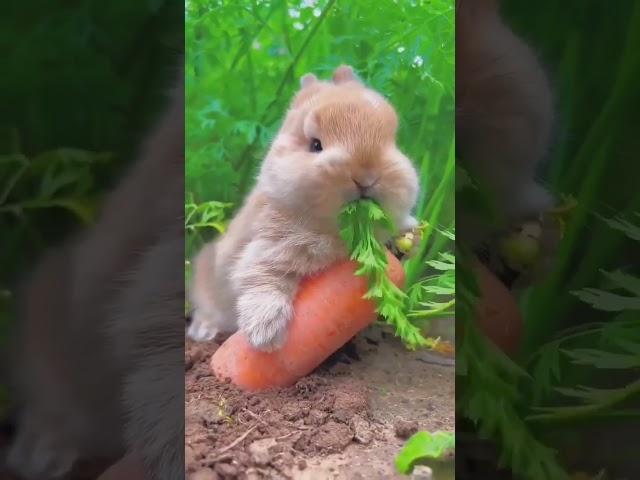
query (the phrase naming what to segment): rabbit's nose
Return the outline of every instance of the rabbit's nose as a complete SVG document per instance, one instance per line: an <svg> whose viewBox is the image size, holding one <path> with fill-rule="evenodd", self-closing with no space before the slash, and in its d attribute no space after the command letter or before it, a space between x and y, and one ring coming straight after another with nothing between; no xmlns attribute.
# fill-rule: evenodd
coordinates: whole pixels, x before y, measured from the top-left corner
<svg viewBox="0 0 640 480"><path fill-rule="evenodd" d="M369 198L372 189L378 181L378 179L359 179L351 178L358 189L361 198Z"/></svg>

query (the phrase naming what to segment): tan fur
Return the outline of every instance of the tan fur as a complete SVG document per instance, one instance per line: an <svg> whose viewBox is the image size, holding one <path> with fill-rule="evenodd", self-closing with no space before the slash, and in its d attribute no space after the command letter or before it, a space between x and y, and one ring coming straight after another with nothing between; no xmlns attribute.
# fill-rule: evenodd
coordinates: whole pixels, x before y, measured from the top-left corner
<svg viewBox="0 0 640 480"><path fill-rule="evenodd" d="M262 165L257 184L225 234L213 245L208 245L196 259L192 298L195 309L189 335L200 340L213 338L218 332L229 332L241 328L255 347L266 350L278 348L286 338L286 328L292 314L292 301L301 277L321 270L348 254L339 236L337 218L344 205L360 196L359 184L388 211L400 229L411 229L417 224L410 214L418 195L418 177L410 161L396 148L395 139L398 122L394 109L381 95L365 87L355 76L350 66L337 68L332 82L319 81L314 77L306 76ZM321 140L323 151L318 153L310 152L309 146L313 138Z"/></svg>

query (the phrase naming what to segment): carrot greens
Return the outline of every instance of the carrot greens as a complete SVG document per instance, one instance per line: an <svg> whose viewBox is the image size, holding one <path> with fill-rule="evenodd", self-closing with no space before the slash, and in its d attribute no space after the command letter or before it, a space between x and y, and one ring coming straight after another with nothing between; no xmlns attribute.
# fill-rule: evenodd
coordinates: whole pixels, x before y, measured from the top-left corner
<svg viewBox="0 0 640 480"><path fill-rule="evenodd" d="M391 281L387 275L387 251L383 244L376 238L375 232L384 230L395 233L395 227L383 210L377 203L371 200L366 199L349 203L343 210L340 216L341 236L345 242L350 253L350 258L358 263L359 267L355 274L364 276L368 279L369 289L364 298L375 300L377 304L377 312L383 317L386 322L395 328L397 334L409 348L425 347L432 348L436 345L437 341L433 339L424 337L418 327L411 323L407 316L407 295Z"/></svg>

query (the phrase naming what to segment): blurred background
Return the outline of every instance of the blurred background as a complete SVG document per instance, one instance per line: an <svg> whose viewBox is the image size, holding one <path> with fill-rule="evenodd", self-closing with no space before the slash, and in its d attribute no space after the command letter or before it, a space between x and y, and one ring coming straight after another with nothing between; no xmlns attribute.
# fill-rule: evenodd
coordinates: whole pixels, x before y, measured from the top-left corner
<svg viewBox="0 0 640 480"><path fill-rule="evenodd" d="M0 343L4 343L8 328L12 323L16 287L45 250L59 243L73 232L93 222L103 195L111 188L134 158L141 139L166 103L166 93L175 72L175 63L169 61L182 50L183 31L181 3L170 0L100 2L89 0L69 2L31 0L5 2L0 20L0 50L3 61L3 73L0 77L0 277ZM0 400L0 412L5 402Z"/></svg>
<svg viewBox="0 0 640 480"><path fill-rule="evenodd" d="M541 180L556 197L572 196L575 204L565 222L565 232L552 275L523 293L518 299L524 316L524 335L519 344L519 356L513 362L478 344L471 346L466 359L479 354L483 361L470 377L459 376L457 384L459 416L475 421L465 427L497 442L497 451L486 456L507 469L499 474L491 469L492 478L574 478L640 478L637 456L639 442L636 433L640 425L640 256L640 196L638 192L638 152L640 148L640 89L636 86L640 73L640 58L636 50L640 42L640 3L630 0L614 2L546 1L536 2L502 2L505 21L536 51L551 77L558 116L555 141Z"/></svg>
<svg viewBox="0 0 640 480"><path fill-rule="evenodd" d="M420 254L407 265L412 304L410 309L416 322L425 322L436 316L452 316L453 304L454 165L454 8L452 0L416 1L383 1L375 4L362 0L351 1L321 0L223 2L214 0L187 0L186 5L186 205L187 255L186 274L189 275L189 260L203 243L219 234L254 184L257 169L277 130L302 75L311 71L321 78L328 78L336 67L342 63L351 64L365 82L385 95L397 109L400 120L398 145L414 162L419 171L422 187L417 216L429 225ZM435 282L441 290L432 294Z"/></svg>
<svg viewBox="0 0 640 480"><path fill-rule="evenodd" d="M556 196L571 195L578 201L574 216L568 225L559 263L552 278L532 291L524 303L528 316L527 343L531 346L552 337L558 329L602 318L603 313L591 308L577 296L563 294L586 287L605 287L611 283L601 273L601 269L621 269L631 274L640 261L637 231L630 226L639 225L640 197L637 188L638 167L637 153L640 148L640 120L637 114L640 98L636 80L640 69L640 60L634 50L640 37L640 10L637 2L624 0L608 6L597 2L543 2L542 8L505 2L505 16L513 27L538 53L550 73L558 116L556 138L544 174L544 181ZM622 220L620 227L630 221L629 228L617 228L601 218ZM590 28L595 22L599 25L596 33Z"/></svg>

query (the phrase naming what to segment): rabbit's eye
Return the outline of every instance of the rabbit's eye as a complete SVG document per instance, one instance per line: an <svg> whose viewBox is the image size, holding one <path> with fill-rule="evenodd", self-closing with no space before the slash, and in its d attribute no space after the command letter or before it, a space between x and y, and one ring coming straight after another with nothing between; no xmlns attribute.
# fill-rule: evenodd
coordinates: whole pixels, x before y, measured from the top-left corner
<svg viewBox="0 0 640 480"><path fill-rule="evenodd" d="M311 152L320 152L323 150L322 145L319 139L314 138L314 139L311 140L310 149Z"/></svg>

